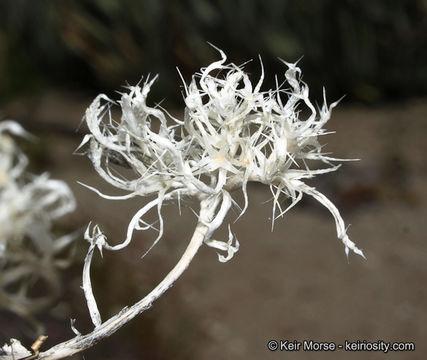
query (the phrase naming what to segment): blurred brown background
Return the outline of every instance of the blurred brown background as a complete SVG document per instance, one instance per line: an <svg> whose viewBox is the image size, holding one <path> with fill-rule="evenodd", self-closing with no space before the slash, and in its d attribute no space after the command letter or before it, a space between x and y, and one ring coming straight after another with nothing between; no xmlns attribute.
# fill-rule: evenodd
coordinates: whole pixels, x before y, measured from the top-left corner
<svg viewBox="0 0 427 360"><path fill-rule="evenodd" d="M313 99L320 103L322 86L326 86L329 102L346 95L326 127L338 133L320 139L337 157L362 159L344 164L339 171L310 181L339 207L346 223L350 223L349 236L366 252L366 261L351 254L349 264L336 237L333 220L326 209L307 198L270 229L271 203L269 189L254 185L250 187L250 210L234 224L237 211L228 217L242 247L230 263L220 264L213 250L204 246L182 278L151 309L110 338L84 354L85 359L302 359L425 359L427 327L427 266L426 209L427 141L427 1L306 1L264 0L228 1L218 0L156 1L108 0L86 1L14 1L0 2L0 119L15 119L39 138L36 142L20 142L31 160L32 173L50 172L53 177L67 181L78 199L78 210L58 224L63 231L84 228L90 220L100 224L112 242L123 239L129 219L145 200L115 202L104 200L76 183L80 181L111 193L115 191L100 181L87 158L72 155L86 130L78 125L92 98L101 91L115 97L125 83L134 84L149 73L160 75L151 95L151 105L160 102L178 116L182 116L181 85L176 65L186 78L219 56L206 42L220 46L236 64L255 59L245 67L257 78L260 72L257 56L261 54L267 75L265 88L273 86L274 73L283 78L284 67L276 58L300 62L305 82L309 83ZM144 260L139 259L154 238L154 233L137 233L132 247L120 253L106 254L94 267L95 290L104 318L141 298L157 284L178 259L187 243L196 219L188 208L180 218L176 204L165 207L166 230L164 238ZM37 315L49 336L47 347L72 336L68 319L77 318L76 327L84 333L91 329L80 285L81 262L87 246L82 237L73 267L63 272L64 294L52 311ZM379 352L269 352L266 346L268 339L334 341L378 340L415 342L416 351L383 354ZM15 336L30 346L35 336L29 325L4 309L0 310L0 344ZM224 230L216 236L226 238ZM187 200L188 207L197 205Z"/></svg>

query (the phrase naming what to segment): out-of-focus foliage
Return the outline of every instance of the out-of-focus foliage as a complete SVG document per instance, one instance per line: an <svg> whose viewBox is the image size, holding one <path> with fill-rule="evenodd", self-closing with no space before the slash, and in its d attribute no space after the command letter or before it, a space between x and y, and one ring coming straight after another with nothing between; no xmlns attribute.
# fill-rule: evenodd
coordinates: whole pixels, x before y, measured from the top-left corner
<svg viewBox="0 0 427 360"><path fill-rule="evenodd" d="M328 0L293 1L289 0L185 0L181 1L133 0L64 0L60 1L38 0L2 0L0 6L0 96L9 96L48 84L108 89L113 89L127 81L133 84L149 72L161 74L159 94L170 99L177 98L179 94L171 91L178 80L175 70L175 65L181 69L186 79L200 66L213 60L216 53L207 45L208 41L225 50L234 62L239 63L240 59L255 58L260 54L272 74L278 72L280 64L274 61L277 56L292 62L301 57L306 79L318 93L324 84L333 97L349 94L351 98L369 102L400 97L427 94L427 0L373 0L366 2L351 0L336 1ZM255 62L248 70L259 71Z"/></svg>
<svg viewBox="0 0 427 360"><path fill-rule="evenodd" d="M63 181L50 179L47 173L37 176L29 174L26 170L28 159L20 150L10 134L17 136L28 136L21 126L11 121L2 121L0 125L0 307L14 312L32 321L31 315L48 307L58 294L60 287L60 282L57 269L69 264L68 254L70 245L76 238L77 233L60 236L55 235L52 228L53 222L58 218L74 210L75 206L75 199L70 189Z"/></svg>

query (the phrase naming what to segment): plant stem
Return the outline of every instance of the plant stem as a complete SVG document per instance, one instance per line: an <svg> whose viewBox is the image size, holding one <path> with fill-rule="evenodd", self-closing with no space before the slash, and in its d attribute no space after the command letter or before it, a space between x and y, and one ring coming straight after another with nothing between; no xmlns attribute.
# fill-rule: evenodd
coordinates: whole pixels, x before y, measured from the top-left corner
<svg viewBox="0 0 427 360"><path fill-rule="evenodd" d="M38 359L49 360L61 359L85 350L91 347L103 339L111 335L128 322L135 317L151 307L152 303L162 295L165 291L171 287L189 265L195 255L205 239L208 230L208 226L199 221L197 225L191 240L183 255L175 266L168 274L149 294L129 308L125 308L108 320L96 327L91 333L84 335L79 335L72 339L54 346L48 350L39 353Z"/></svg>

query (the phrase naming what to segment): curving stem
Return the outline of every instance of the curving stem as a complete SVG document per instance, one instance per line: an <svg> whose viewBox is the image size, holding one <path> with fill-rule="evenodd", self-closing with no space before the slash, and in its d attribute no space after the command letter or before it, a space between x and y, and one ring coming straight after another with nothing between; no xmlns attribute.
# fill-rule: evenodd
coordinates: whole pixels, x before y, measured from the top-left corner
<svg viewBox="0 0 427 360"><path fill-rule="evenodd" d="M96 327L91 333L84 335L78 335L74 338L54 346L46 351L39 353L37 359L52 360L61 359L82 351L91 347L103 339L111 335L128 322L135 317L151 307L152 303L162 295L165 291L171 287L189 265L204 241L208 232L209 224L205 221L211 219L212 215L211 211L207 211L211 216L200 218L190 242L184 253L176 265L167 275L149 294L129 308L125 308L108 320ZM202 205L201 214L204 209Z"/></svg>

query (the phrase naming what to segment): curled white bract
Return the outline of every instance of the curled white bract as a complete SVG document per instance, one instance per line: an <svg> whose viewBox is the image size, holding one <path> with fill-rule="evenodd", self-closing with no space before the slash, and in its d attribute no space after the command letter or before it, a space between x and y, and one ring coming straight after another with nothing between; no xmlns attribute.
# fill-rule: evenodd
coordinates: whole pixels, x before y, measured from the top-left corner
<svg viewBox="0 0 427 360"><path fill-rule="evenodd" d="M286 67L284 83L273 90L262 90L263 74L254 84L243 68L231 63L227 65L225 53L218 49L221 58L195 74L188 85L184 84L185 115L183 120L176 119L160 108L147 106L147 97L155 79L148 79L140 86L130 86L117 103L104 95L99 95L87 109L85 117L90 133L86 135L81 145L88 143L88 153L96 170L102 178L114 186L125 191L126 195L114 197L96 192L108 199L123 199L132 197L153 195L158 196L139 210L130 223L125 241L117 246L104 245L115 251L125 246L131 241L133 230L150 227L142 218L152 207L157 209L160 222L159 239L163 232L162 203L166 200L179 199L185 196L195 197L202 200L210 197L221 204L217 214L212 221L205 243L225 251L228 255L224 259L229 259L238 247L229 241L220 243L209 239L212 233L222 222L233 201L231 194L233 190L240 189L244 192L245 203L241 211L242 215L248 207L247 183L259 182L270 186L273 196L273 212L272 223L300 200L304 194L312 196L326 207L334 217L338 236L343 242L346 252L351 250L363 256L362 252L348 238L344 224L338 210L325 196L302 181L308 178L336 170L339 166L332 163L338 160L322 152L318 137L326 133L324 127L337 103L323 105L317 110L309 100L309 87L300 80L301 69L295 64L283 62ZM279 199L282 194L290 199L290 206L282 210ZM117 119L112 115L111 106L121 106L121 118ZM315 161L322 163L322 167L313 169ZM118 165L130 170L120 172ZM308 115L302 116L304 106Z"/></svg>

